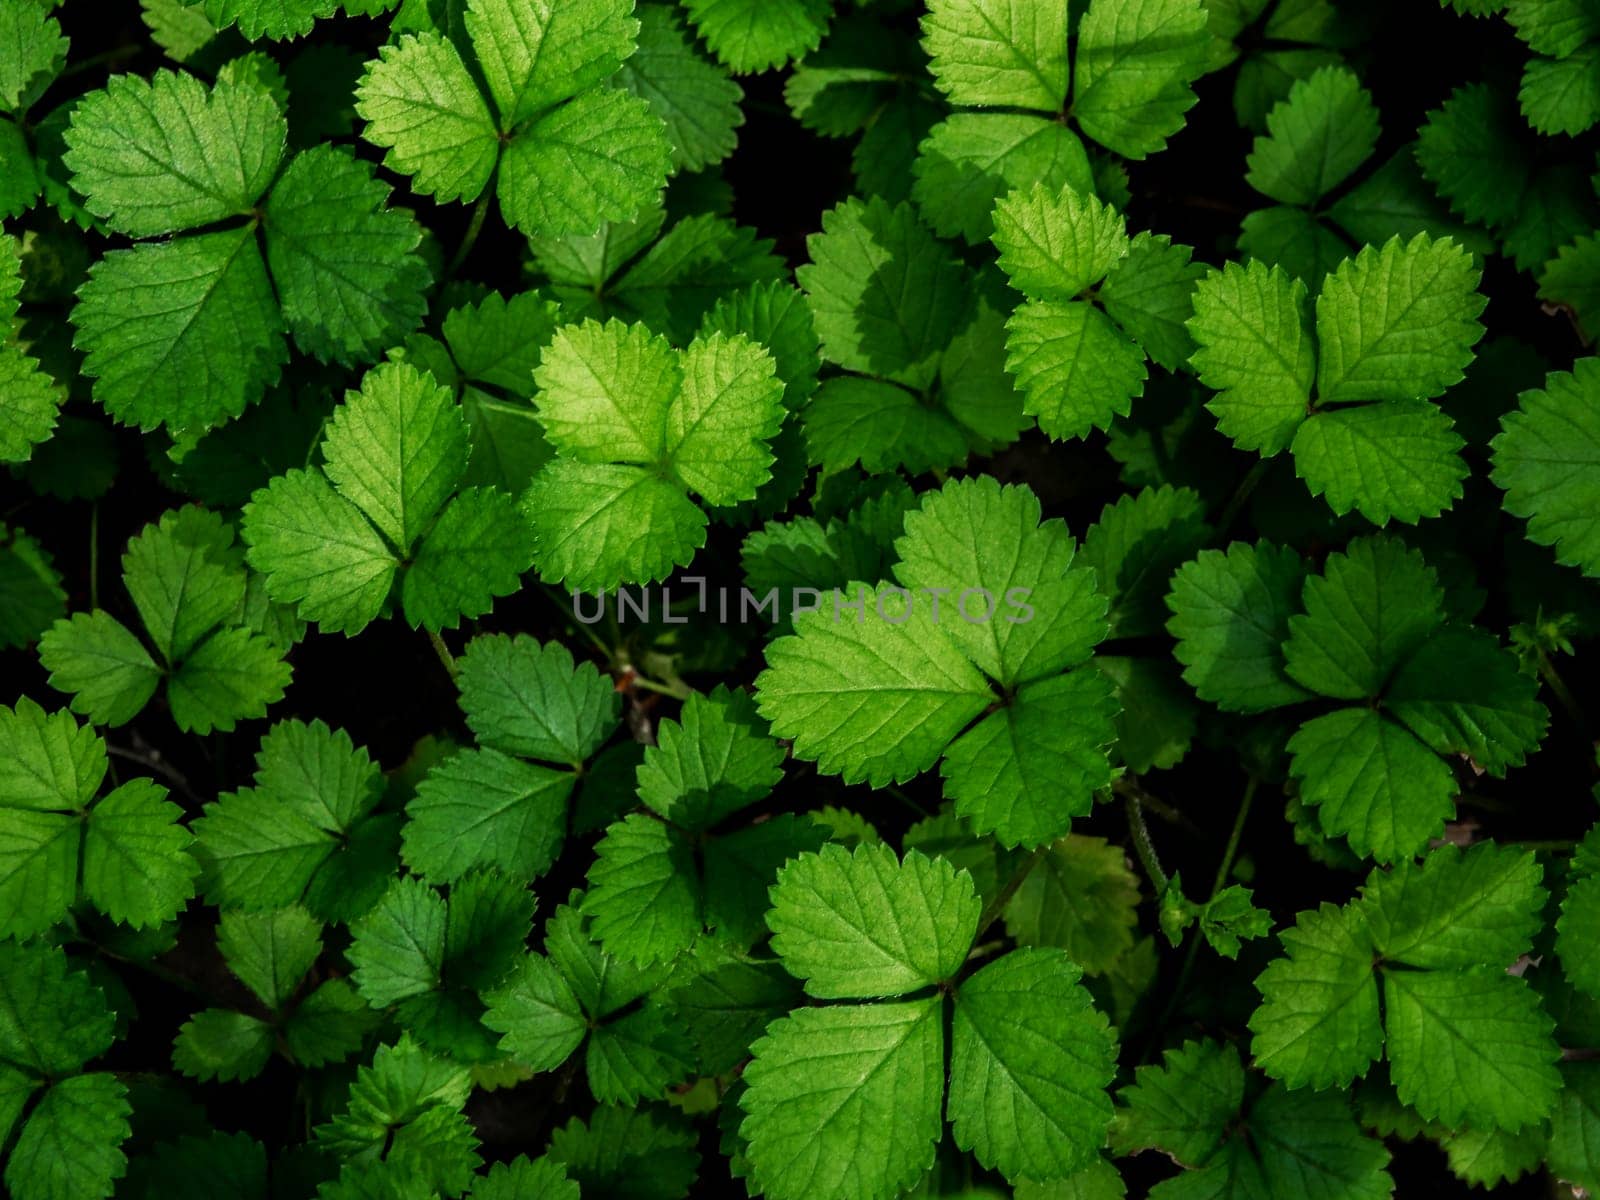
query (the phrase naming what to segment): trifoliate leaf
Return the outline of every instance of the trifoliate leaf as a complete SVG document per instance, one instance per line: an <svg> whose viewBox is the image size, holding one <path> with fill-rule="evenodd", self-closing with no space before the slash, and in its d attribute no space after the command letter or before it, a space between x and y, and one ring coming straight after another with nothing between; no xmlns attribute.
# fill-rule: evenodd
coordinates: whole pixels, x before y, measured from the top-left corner
<svg viewBox="0 0 1600 1200"><path fill-rule="evenodd" d="M1316 299L1318 346L1317 390L1323 403L1426 399L1436 396L1461 379L1483 329L1476 319L1486 301L1476 290L1478 272L1469 253L1446 238L1435 242L1420 233L1407 244L1395 238L1380 248L1369 246L1329 276Z"/></svg>
<svg viewBox="0 0 1600 1200"><path fill-rule="evenodd" d="M1016 951L976 971L955 991L948 1114L956 1144L1008 1177L1057 1178L1069 1175L1094 1160L1114 1112L1105 1090L1114 1075L1115 1043L1105 1017L1093 1008L1089 994L1079 983L1079 968L1061 951L1042 948Z"/></svg>
<svg viewBox="0 0 1600 1200"><path fill-rule="evenodd" d="M1182 126L1184 113L1197 101L1191 85L1206 70L1210 46L1206 13L1199 0L1136 0L1131 4L1092 0L1078 25L1072 112L1084 132L1104 146L1128 158L1141 159L1161 149Z"/></svg>
<svg viewBox="0 0 1600 1200"><path fill-rule="evenodd" d="M683 0L688 20L718 59L738 74L757 72L780 66L817 48L833 14L830 0Z"/></svg>
<svg viewBox="0 0 1600 1200"><path fill-rule="evenodd" d="M115 1020L100 989L92 984L85 972L75 967L62 950L44 943L8 941L0 944L0 1050L10 1065L40 1077L66 1077L112 1046Z"/></svg>
<svg viewBox="0 0 1600 1200"><path fill-rule="evenodd" d="M1342 553L1330 555L1321 574L1307 580L1304 590L1304 614L1289 618L1290 635L1282 646L1288 674L1300 684L1324 696L1358 701L1378 696L1399 666L1442 624L1444 597L1435 573L1420 554L1391 537L1370 537L1355 541Z"/></svg>
<svg viewBox="0 0 1600 1200"><path fill-rule="evenodd" d="M486 997L485 1024L502 1034L500 1047L533 1070L553 1070L566 1060L589 1033L585 1012L562 974L548 957L531 953L523 958L508 978Z"/></svg>
<svg viewBox="0 0 1600 1200"><path fill-rule="evenodd" d="M922 20L923 44L931 59L929 67L937 86L957 105L973 107L1003 107L1024 108L1052 114L1063 110L1068 92L1068 16L1066 6L1050 4L1034 8L1019 8L1001 0L933 0Z"/></svg>
<svg viewBox="0 0 1600 1200"><path fill-rule="evenodd" d="M95 380L94 397L118 421L147 430L162 426L179 442L192 442L207 430L241 414L277 377L286 357L283 320L250 226L241 227L110 252L92 267L72 314L77 344L85 353L83 372Z"/></svg>
<svg viewBox="0 0 1600 1200"><path fill-rule="evenodd" d="M1166 628L1179 641L1174 654L1184 666L1184 678L1200 697L1228 711L1257 712L1303 700L1310 694L1287 674L1282 646L1288 635L1291 617L1298 609L1307 566L1294 550L1269 544L1234 544L1226 551L1205 550L1174 573L1167 603L1173 614Z"/></svg>
<svg viewBox="0 0 1600 1200"><path fill-rule="evenodd" d="M832 843L816 854L802 856L779 873L767 922L774 932L773 948L790 972L804 980L807 993L824 998L890 996L951 979L964 961L977 928L980 906L969 875L957 872L948 862L910 851L902 862L886 846L860 845L852 852Z"/></svg>
<svg viewBox="0 0 1600 1200"><path fill-rule="evenodd" d="M1494 482L1506 491L1505 508L1528 521L1528 537L1540 544L1554 547L1558 560L1592 575L1600 575L1600 502L1600 425L1595 414L1600 413L1600 362L1587 357L1575 363L1572 371L1547 375L1543 388L1522 393L1518 408L1502 418L1502 431L1494 442Z"/></svg>
<svg viewBox="0 0 1600 1200"><path fill-rule="evenodd" d="M262 212L266 230L266 254L287 327L301 349L323 360L349 365L369 361L418 325L425 311L425 294L432 281L430 269L416 253L422 231L407 211L387 206L391 190L374 176L370 165L323 145L296 156L275 185Z"/></svg>
<svg viewBox="0 0 1600 1200"><path fill-rule="evenodd" d="M1217 393L1206 405L1218 419L1218 428L1240 448L1273 455L1288 447L1298 427L1305 419L1317 362L1306 285L1254 259L1243 265L1229 263L1200 282L1194 293L1194 315L1187 324L1197 346L1191 361L1203 383Z"/></svg>
<svg viewBox="0 0 1600 1200"><path fill-rule="evenodd" d="M681 1200L690 1193L700 1161L693 1130L655 1110L602 1105L586 1122L575 1118L552 1133L549 1157L565 1165L568 1175L579 1183L585 1197L614 1200L626 1197L642 1200Z"/></svg>
<svg viewBox="0 0 1600 1200"><path fill-rule="evenodd" d="M741 87L698 53L669 8L648 5L637 11L640 27L637 51L623 64L617 82L646 101L665 124L674 149L673 165L694 172L725 159L732 152L737 142L736 130L743 122Z"/></svg>
<svg viewBox="0 0 1600 1200"><path fill-rule="evenodd" d="M1246 181L1256 190L1281 203L1310 207L1348 178L1372 154L1379 136L1378 111L1353 72L1340 68L1324 68L1293 84L1286 99L1273 108L1266 118L1268 134L1256 139L1247 163Z"/></svg>
<svg viewBox="0 0 1600 1200"><path fill-rule="evenodd" d="M941 1129L944 1044L940 1000L936 998L883 1004L799 1009L773 1024L751 1048L753 1057L742 1075L748 1086L740 1101L746 1115L741 1127L757 1184L774 1200L851 1196L866 1200L888 1200L914 1184L932 1164Z"/></svg>
<svg viewBox="0 0 1600 1200"><path fill-rule="evenodd" d="M1179 371L1195 350L1185 324L1193 311L1193 294L1198 280L1206 274L1205 265L1191 261L1192 248L1172 242L1167 236L1143 231L1133 238L1127 254L1115 264L1099 289L1098 299L1114 323L1139 342L1151 360L1171 371Z"/></svg>
<svg viewBox="0 0 1600 1200"><path fill-rule="evenodd" d="M142 237L191 229L250 212L272 182L284 152L288 127L270 93L250 83L221 83L209 90L193 76L161 70L148 82L130 74L115 74L105 89L91 94L75 106L66 136L68 149L64 160L88 208L117 232Z"/></svg>

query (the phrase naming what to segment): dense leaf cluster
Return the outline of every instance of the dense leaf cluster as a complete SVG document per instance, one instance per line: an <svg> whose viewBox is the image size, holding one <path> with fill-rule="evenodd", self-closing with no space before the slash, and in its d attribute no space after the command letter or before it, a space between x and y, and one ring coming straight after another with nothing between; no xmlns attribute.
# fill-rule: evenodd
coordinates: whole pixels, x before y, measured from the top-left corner
<svg viewBox="0 0 1600 1200"><path fill-rule="evenodd" d="M1377 1200L1488 1188L1570 1198L1600 1193L1600 689L1592 664L1600 616L1600 6L1569 0L489 0L0 0L0 1189L16 1200L665 1200L739 1193L779 1200L1011 1197L1021 1200Z"/></svg>

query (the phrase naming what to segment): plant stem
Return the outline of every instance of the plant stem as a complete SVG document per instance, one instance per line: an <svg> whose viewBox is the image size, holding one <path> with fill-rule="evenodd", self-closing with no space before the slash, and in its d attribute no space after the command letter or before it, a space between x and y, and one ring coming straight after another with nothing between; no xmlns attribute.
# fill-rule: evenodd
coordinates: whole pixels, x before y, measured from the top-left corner
<svg viewBox="0 0 1600 1200"><path fill-rule="evenodd" d="M686 698L694 691L689 685L681 680L674 684L667 684L656 681L636 673L630 681L631 686L673 697L681 700Z"/></svg>
<svg viewBox="0 0 1600 1200"><path fill-rule="evenodd" d="M1541 648L1537 652L1537 664L1539 673L1545 684L1556 697L1571 719L1582 737L1587 741L1590 737L1587 722L1579 705L1545 651Z"/></svg>
<svg viewBox="0 0 1600 1200"><path fill-rule="evenodd" d="M443 282L451 280L464 263L479 237L485 224L493 187L487 187L473 208L466 233L446 269Z"/></svg>
<svg viewBox="0 0 1600 1200"><path fill-rule="evenodd" d="M1213 901L1223 888L1234 863L1241 841L1243 831L1258 787L1258 780L1252 774L1249 778L1238 808L1233 826L1207 902Z"/></svg>
<svg viewBox="0 0 1600 1200"><path fill-rule="evenodd" d="M458 668L454 657L438 631L428 630L427 634L433 649L453 681L458 676Z"/></svg>
<svg viewBox="0 0 1600 1200"><path fill-rule="evenodd" d="M1224 538L1246 503L1269 468L1269 459L1262 458L1257 461L1243 477L1225 506L1216 523L1216 537L1219 541Z"/></svg>
<svg viewBox="0 0 1600 1200"><path fill-rule="evenodd" d="M1236 857L1259 781L1253 774L1247 782L1224 853L1207 900L1208 905L1223 889ZM1190 935L1179 975L1169 995L1168 1001L1156 1026L1157 1030L1166 1028L1179 1007L1197 960L1200 944L1205 939L1197 927Z"/></svg>
<svg viewBox="0 0 1600 1200"><path fill-rule="evenodd" d="M58 79L68 78L101 66L110 66L135 57L141 52L141 46L134 44L124 46L82 59L69 65L59 73Z"/></svg>
<svg viewBox="0 0 1600 1200"><path fill-rule="evenodd" d="M973 940L976 945L991 925L1003 914L1004 910L1046 852L1047 846L1040 846L1030 853L1017 868L1001 890L985 908L980 918L978 931Z"/></svg>
<svg viewBox="0 0 1600 1200"><path fill-rule="evenodd" d="M1137 795L1130 792L1124 794L1129 831L1136 853L1157 895L1164 893L1168 884L1168 877L1159 864L1143 815L1142 802Z"/></svg>

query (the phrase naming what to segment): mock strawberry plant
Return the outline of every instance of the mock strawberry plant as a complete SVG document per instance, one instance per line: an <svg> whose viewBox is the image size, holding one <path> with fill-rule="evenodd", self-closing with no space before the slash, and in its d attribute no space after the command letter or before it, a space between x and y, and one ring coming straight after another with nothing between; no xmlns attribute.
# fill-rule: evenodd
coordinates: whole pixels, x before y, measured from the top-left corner
<svg viewBox="0 0 1600 1200"><path fill-rule="evenodd" d="M1497 1194L1569 1200L1600 1194L1600 527L1600 17L1575 0L73 0L0 0L0 1192L17 1200L898 1200L1368 1200Z"/></svg>

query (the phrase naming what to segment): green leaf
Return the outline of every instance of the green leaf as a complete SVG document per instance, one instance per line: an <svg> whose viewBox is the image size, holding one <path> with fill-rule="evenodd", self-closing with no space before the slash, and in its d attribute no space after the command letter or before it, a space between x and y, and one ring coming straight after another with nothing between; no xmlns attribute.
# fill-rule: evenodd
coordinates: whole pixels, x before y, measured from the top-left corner
<svg viewBox="0 0 1600 1200"><path fill-rule="evenodd" d="M1528 984L1491 967L1463 972L1388 972L1384 979L1386 1040L1391 1076L1400 1099L1425 1117L1453 1126L1466 1122L1513 1130L1543 1120L1554 1106L1562 1083L1555 1066L1559 1053L1550 1035L1554 1025Z"/></svg>
<svg viewBox="0 0 1600 1200"><path fill-rule="evenodd" d="M327 630L355 634L379 614L392 587L397 565L393 553L357 507L339 495L320 472L295 469L277 477L252 495L241 530L251 565L263 573L269 595L278 603L293 604L299 616Z"/></svg>
<svg viewBox="0 0 1600 1200"><path fill-rule="evenodd" d="M596 859L589 872L589 889L581 910L591 919L595 936L609 953L631 963L644 965L670 960L693 942L703 924L694 845L678 831L649 815L636 812L611 825L595 849Z"/></svg>
<svg viewBox="0 0 1600 1200"><path fill-rule="evenodd" d="M1101 592L1112 601L1108 615L1113 635L1126 637L1149 636L1161 631L1166 613L1164 602L1176 569L1195 556L1210 534L1201 497L1191 489L1163 487L1143 490L1108 504L1085 536L1082 556L1096 571Z"/></svg>
<svg viewBox="0 0 1600 1200"><path fill-rule="evenodd" d="M243 36L252 41L265 37L275 40L295 38L310 32L316 19L331 16L337 7L337 0L204 0L203 6L208 20L220 30L236 24Z"/></svg>
<svg viewBox="0 0 1600 1200"><path fill-rule="evenodd" d="M915 162L912 195L927 222L943 237L960 236L970 244L980 244L992 234L991 212L997 199L1013 190L1040 184L1052 192L1068 187L1088 195L1094 191L1093 176L1083 141L1065 125L1030 113L956 112L934 126L921 144Z"/></svg>
<svg viewBox="0 0 1600 1200"><path fill-rule="evenodd" d="M547 436L560 452L584 462L654 463L666 452L668 415L683 384L683 363L667 341L641 325L587 322L560 329L543 355L535 379L539 392L539 417Z"/></svg>
<svg viewBox="0 0 1600 1200"><path fill-rule="evenodd" d="M1381 248L1369 246L1326 278L1316 301L1319 352L1317 386L1322 403L1426 399L1436 396L1461 379L1483 328L1476 319L1487 301L1476 290L1479 274L1470 254L1448 239L1432 240L1420 233L1408 243L1394 237Z"/></svg>
<svg viewBox="0 0 1600 1200"><path fill-rule="evenodd" d="M743 1077L749 1086L740 1101L746 1115L739 1130L746 1141L756 1184L773 1200L850 1196L866 1200L887 1200L913 1185L932 1164L941 1129L944 1039L940 1021L941 1001L937 998L887 1004L799 1009L769 1026L766 1035L754 1044Z"/></svg>
<svg viewBox="0 0 1600 1200"><path fill-rule="evenodd" d="M40 663L50 672L50 686L72 694L71 708L96 723L117 726L127 723L145 707L161 681L161 669L133 634L104 611L96 610L59 620L39 640Z"/></svg>
<svg viewBox="0 0 1600 1200"><path fill-rule="evenodd" d="M995 207L993 240L1000 253L998 262L1015 288L1031 298L1063 300L1077 299L1087 288L1099 282L1128 251L1129 242L1122 215L1093 196L1081 194L1069 186L1056 194L1037 184L1029 192L1015 191L1001 198Z"/></svg>
<svg viewBox="0 0 1600 1200"><path fill-rule="evenodd" d="M1048 5L1037 11L1021 10L998 0L933 0L922 22L924 47L932 59L929 66L937 86L957 105L976 107L1017 107L1055 114L1064 108L1068 89L1068 18L1065 6Z"/></svg>
<svg viewBox="0 0 1600 1200"><path fill-rule="evenodd" d="M1455 212L1469 220L1498 227L1514 222L1524 201L1524 187L1507 185L1507 180L1521 181L1532 176L1533 165L1522 142L1521 125L1514 104L1487 84L1474 84L1457 88L1440 108L1431 111L1418 133L1416 157L1421 170Z"/></svg>
<svg viewBox="0 0 1600 1200"><path fill-rule="evenodd" d="M1007 370L1014 376L1025 397L1024 410L1038 418L1040 429L1057 440L1086 436L1094 429L1107 429L1115 417L1127 416L1133 398L1142 392L1147 373L1143 349L1119 329L1099 308L1085 302L1030 301L1018 307L1007 322Z"/></svg>
<svg viewBox="0 0 1600 1200"><path fill-rule="evenodd" d="M1553 1117L1546 1159L1550 1171L1583 1187L1593 1187L1600 1183L1600 1155L1595 1148L1595 1134L1600 1121L1600 1070L1593 1063L1575 1062L1562 1064L1563 1087Z"/></svg>
<svg viewBox="0 0 1600 1200"><path fill-rule="evenodd" d="M8 0L0 6L0 75L0 111L19 113L27 109L45 87L60 71L67 54L68 42L62 35L58 22L49 15L49 6L25 0Z"/></svg>
<svg viewBox="0 0 1600 1200"><path fill-rule="evenodd" d="M583 463L559 456L544 467L523 495L523 510L534 531L537 563L541 576L579 591L600 591L623 582L647 583L666 578L675 567L687 565L706 538L707 515L676 485L633 466Z"/></svg>
<svg viewBox="0 0 1600 1200"><path fill-rule="evenodd" d="M881 619L876 606L889 592L857 589L865 616L854 620L825 609L795 615L795 634L777 639L767 647L767 668L756 680L758 705L778 737L793 739L795 756L817 762L820 772L842 775L847 783L869 780L875 787L906 780L933 765L950 741L989 705L994 695L984 679L933 618L930 605L913 597L907 610L898 598L890 598L884 612L908 614L899 623Z"/></svg>
<svg viewBox="0 0 1600 1200"><path fill-rule="evenodd" d="M1042 522L1039 500L1027 487L1002 486L990 477L954 481L924 496L919 508L906 514L903 534L894 545L900 560L894 572L903 585L942 603L932 615L935 624L985 673L1007 686L1048 676L1061 669L1082 663L1106 634L1104 598L1096 593L1094 572L1074 563L1076 544L1060 520ZM1002 600L1008 608L1028 605L1028 613L1002 612Z"/></svg>
<svg viewBox="0 0 1600 1200"><path fill-rule="evenodd" d="M160 71L148 82L130 74L114 74L104 90L90 94L75 106L65 136L68 149L64 161L88 209L117 231L140 238L194 228L250 212L271 184L284 152L288 129L270 93L249 83L220 83L212 90L191 75Z"/></svg>
<svg viewBox="0 0 1600 1200"><path fill-rule="evenodd" d="M201 1081L234 1082L256 1078L265 1068L274 1050L274 1033L272 1027L258 1018L231 1010L212 1008L196 1012L180 1029L173 1048L173 1067L182 1074Z"/></svg>
<svg viewBox="0 0 1600 1200"><path fill-rule="evenodd" d="M1375 941L1389 958L1422 969L1471 968L1482 964L1508 966L1531 948L1546 895L1541 887L1542 869L1530 852L1485 841L1464 852L1445 847L1429 854L1420 868L1409 865L1388 873L1374 872L1363 889L1362 908Z"/></svg>
<svg viewBox="0 0 1600 1200"><path fill-rule="evenodd" d="M517 499L495 488L466 488L449 502L426 535L401 583L402 604L408 621L432 630L456 627L462 619L480 617L491 611L495 598L516 593L522 576L533 561L532 534L521 517Z"/></svg>
<svg viewBox="0 0 1600 1200"><path fill-rule="evenodd" d="M697 51L672 12L664 7L648 6L637 11L640 26L637 50L623 65L616 79L620 85L647 101L666 126L673 148L673 167L695 172L723 160L735 149L738 128L745 120L740 106L744 90L722 70L705 60Z"/></svg>
<svg viewBox="0 0 1600 1200"><path fill-rule="evenodd" d="M1016 951L977 970L955 991L948 1110L955 1143L1007 1177L1061 1178L1085 1166L1096 1157L1114 1113L1106 1090L1115 1072L1115 1043L1105 1017L1094 1009L1088 992L1078 983L1080 971L1064 952L1041 948Z"/></svg>
<svg viewBox="0 0 1600 1200"><path fill-rule="evenodd" d="M569 649L558 643L541 644L526 636L486 635L473 639L458 662L461 703L468 724L482 745L524 757L578 765L594 754L616 726L621 703L610 683L588 662L575 665Z"/></svg>
<svg viewBox="0 0 1600 1200"><path fill-rule="evenodd" d="M406 35L380 49L378 58L369 63L356 91L356 110L367 123L362 136L385 150L384 164L394 171L411 178L414 191L442 201L477 199L491 179L501 150L498 133L489 109L455 47L441 35Z"/></svg>
<svg viewBox="0 0 1600 1200"><path fill-rule="evenodd" d="M322 951L321 924L302 908L290 907L257 913L225 912L221 917L217 945L231 971L270 1009L276 1011L284 1006Z"/></svg>
<svg viewBox="0 0 1600 1200"><path fill-rule="evenodd" d="M1185 324L1193 311L1193 295L1198 281L1206 274L1205 265L1191 261L1192 248L1172 242L1167 236L1144 231L1133 238L1127 255L1117 262L1101 286L1098 297L1106 312L1120 328L1139 342L1151 360L1171 371L1181 370L1196 348Z"/></svg>
<svg viewBox="0 0 1600 1200"><path fill-rule="evenodd" d="M118 421L147 430L163 427L181 444L195 441L206 431L242 414L277 378L286 358L283 318L249 225L160 243L149 243L110 252L92 267L72 313L77 345L85 352L83 371L94 380L94 398Z"/></svg>
<svg viewBox="0 0 1600 1200"><path fill-rule="evenodd" d="M109 1073L98 1073L65 1079L51 1085L32 1112L12 1148L3 1179L16 1200L100 1200L111 1195L115 1181L126 1172L127 1159L121 1147L130 1134L128 1119L132 1111L124 1085Z"/></svg>
<svg viewBox="0 0 1600 1200"><path fill-rule="evenodd" d="M1395 672L1443 622L1444 595L1435 573L1417 552L1391 537L1368 537L1350 543L1345 552L1328 556L1322 575L1309 578L1304 587L1304 614L1289 618L1290 637L1282 644L1287 672L1297 682L1323 696L1357 701L1378 696Z"/></svg>
<svg viewBox="0 0 1600 1200"><path fill-rule="evenodd" d="M1253 545L1234 543L1226 551L1204 550L1174 573L1167 603L1173 614L1166 627L1179 642L1173 654L1184 666L1183 676L1198 695L1227 711L1256 712L1305 700L1310 694L1286 673L1283 649L1306 575L1306 564L1294 550L1264 542Z"/></svg>
<svg viewBox="0 0 1600 1200"><path fill-rule="evenodd" d="M217 542L231 543L231 532L224 530L220 520L200 509L188 508L165 514L158 524L150 525L129 541L122 565L128 592L158 653L170 664L184 660L207 635L239 609L245 598L246 575L216 552Z"/></svg>
<svg viewBox="0 0 1600 1200"><path fill-rule="evenodd" d="M509 130L557 103L591 87L613 74L632 52L639 25L632 17L630 0L581 0L576 4L530 9L507 0L468 0L462 22L473 45L504 130Z"/></svg>
<svg viewBox="0 0 1600 1200"><path fill-rule="evenodd" d="M1198 0L1135 0L1132 4L1103 0L1092 0L1079 23L1072 111L1083 131L1100 144L1128 158L1141 159L1161 149L1182 126L1184 115L1197 99L1191 85L1207 69L1210 47L1205 10Z"/></svg>
<svg viewBox="0 0 1600 1200"><path fill-rule="evenodd" d="M1383 1046L1378 987L1374 977L1372 945L1358 911L1326 905L1299 914L1293 927L1278 934L1286 955L1273 961L1256 981L1264 1001L1249 1020L1254 1059L1267 1074L1291 1087L1346 1087L1378 1058Z"/></svg>
<svg viewBox="0 0 1600 1200"><path fill-rule="evenodd" d="M466 427L448 389L439 387L430 376L404 364L381 364L363 378L361 391L350 393L329 423L322 445L326 473L343 497L357 506L398 551L407 552L436 515L464 472L468 448Z"/></svg>
<svg viewBox="0 0 1600 1200"><path fill-rule="evenodd" d="M585 1122L574 1118L552 1134L549 1157L566 1165L568 1174L580 1184L584 1197L628 1197L640 1200L681 1200L690 1193L699 1162L693 1130L653 1110L602 1106Z"/></svg>
<svg viewBox="0 0 1600 1200"><path fill-rule="evenodd" d="M1600 47L1588 44L1568 57L1559 59L1531 58L1526 65L1518 95L1521 111L1532 128L1545 135L1581 134L1600 119Z"/></svg>
<svg viewBox="0 0 1600 1200"><path fill-rule="evenodd" d="M1073 834L1048 847L1004 909L1005 930L1021 945L1059 947L1088 974L1095 975L1110 969L1117 959L1133 946L1140 886L1121 847L1108 844L1104 839Z"/></svg>
<svg viewBox="0 0 1600 1200"><path fill-rule="evenodd" d="M1311 206L1347 179L1371 156L1379 137L1379 113L1354 73L1342 68L1324 68L1294 83L1287 97L1267 113L1267 136L1257 137L1247 162L1246 181L1260 193L1285 204Z"/></svg>
<svg viewBox="0 0 1600 1200"><path fill-rule="evenodd" d="M65 392L36 362L18 347L0 342L0 387L8 398L5 410L0 413L0 462L19 462L28 460L37 444L45 442L56 428L59 410L65 399Z"/></svg>
<svg viewBox="0 0 1600 1200"><path fill-rule="evenodd" d="M859 845L853 852L832 843L816 854L803 856L780 871L768 916L775 951L791 973L803 979L808 994L824 998L890 996L949 981L964 962L978 926L980 904L969 875L955 870L945 859L931 859L913 850L901 861L883 845Z"/></svg>
<svg viewBox="0 0 1600 1200"><path fill-rule="evenodd" d="M1380 527L1393 518L1410 524L1440 514L1461 498L1469 467L1459 454L1466 442L1453 429L1453 421L1435 404L1424 401L1396 401L1316 413L1299 426L1292 444L1296 470L1313 495L1322 496L1337 515L1355 510Z"/></svg>
<svg viewBox="0 0 1600 1200"><path fill-rule="evenodd" d="M778 67L817 48L832 16L832 7L828 0L683 0L687 18L718 59L736 73L754 73Z"/></svg>
<svg viewBox="0 0 1600 1200"><path fill-rule="evenodd" d="M1418 853L1443 833L1445 821L1454 817L1457 785L1448 765L1405 729L1370 708L1344 708L1306 722L1288 742L1292 774L1300 780L1301 802L1315 807L1323 831L1330 836L1346 836L1355 853L1386 863Z"/></svg>
<svg viewBox="0 0 1600 1200"><path fill-rule="evenodd" d="M113 1043L115 1019L101 990L56 947L44 943L0 942L0 1052L10 1065L40 1077L61 1077L80 1070L85 1063L107 1051Z"/></svg>
<svg viewBox="0 0 1600 1200"><path fill-rule="evenodd" d="M767 733L747 693L719 687L708 696L695 692L686 700L677 720L664 720L658 728L656 745L647 746L637 774L639 799L659 815L691 833L705 831L741 809L764 799L781 780L784 751Z"/></svg>
<svg viewBox="0 0 1600 1200"><path fill-rule="evenodd" d="M1572 371L1547 375L1543 388L1522 393L1517 409L1501 419L1502 431L1493 443L1494 482L1506 492L1505 509L1528 520L1528 537L1539 544L1554 547L1557 559L1594 577L1600 573L1600 423L1600 362L1586 357L1575 363Z"/></svg>
<svg viewBox="0 0 1600 1200"><path fill-rule="evenodd" d="M221 629L197 648L169 678L168 693L173 719L180 729L205 734L214 730L231 731L238 720L265 716L268 706L282 698L292 672L288 663L282 660L282 648L274 641L243 626Z"/></svg>
<svg viewBox="0 0 1600 1200"><path fill-rule="evenodd" d="M352 925L352 944L347 953L352 965L352 979L365 1001L377 1008L436 990L442 982L446 945L448 910L445 899L420 879L408 877L396 880L376 909Z"/></svg>
<svg viewBox="0 0 1600 1200"><path fill-rule="evenodd" d="M595 88L540 116L508 143L501 157L499 191L501 211L507 222L531 236L589 235L605 222L631 219L658 200L671 167L672 146L665 125L644 99L619 89Z"/></svg>
<svg viewBox="0 0 1600 1200"><path fill-rule="evenodd" d="M1384 699L1385 706L1436 754L1467 754L1480 769L1501 777L1509 767L1520 766L1543 738L1549 715L1538 698L1538 681L1520 672L1515 657L1500 647L1492 636L1472 627L1447 627L1429 638L1391 678Z"/></svg>
<svg viewBox="0 0 1600 1200"><path fill-rule="evenodd" d="M548 1071L560 1066L583 1041L590 1029L583 1009L563 975L549 959L534 953L524 957L506 980L485 996L487 1007L484 1023L502 1035L500 1047L532 1070Z"/></svg>
<svg viewBox="0 0 1600 1200"><path fill-rule="evenodd" d="M183 810L166 799L166 790L146 779L132 779L110 793L92 808L83 837L82 888L93 905L116 921L139 929L173 919L193 894L200 867L189 851L194 838L179 821Z"/></svg>
<svg viewBox="0 0 1600 1200"><path fill-rule="evenodd" d="M1157 1148L1185 1167L1198 1167L1208 1162L1223 1146L1225 1131L1244 1105L1245 1075L1236 1049L1209 1040L1164 1050L1161 1064L1136 1067L1133 1084L1120 1090L1121 1108L1110 1136L1118 1154Z"/></svg>
<svg viewBox="0 0 1600 1200"><path fill-rule="evenodd" d="M12 708L0 707L0 803L8 807L47 810L81 810L93 800L109 768L104 742L88 727L82 726L66 712L48 713L33 700L22 696Z"/></svg>
<svg viewBox="0 0 1600 1200"><path fill-rule="evenodd" d="M867 201L853 198L822 215L822 232L806 239L811 261L796 270L797 280L806 293L825 360L849 370L878 376L918 388L928 385L937 370L938 358L956 331L967 307L964 272L950 253L921 225L910 205L891 206L877 197Z"/></svg>
<svg viewBox="0 0 1600 1200"><path fill-rule="evenodd" d="M1240 448L1273 455L1288 447L1296 430L1306 417L1317 362L1306 285L1283 272L1253 259L1245 264L1229 263L1200 282L1194 293L1194 314L1187 326L1197 346L1191 361L1202 382L1217 393L1206 405L1217 418L1219 430Z"/></svg>
<svg viewBox="0 0 1600 1200"><path fill-rule="evenodd" d="M417 252L423 231L407 211L387 206L391 190L374 176L371 166L326 145L298 154L275 185L264 208L267 260L282 307L285 324L300 348L322 360L349 365L370 361L421 323L432 274Z"/></svg>

